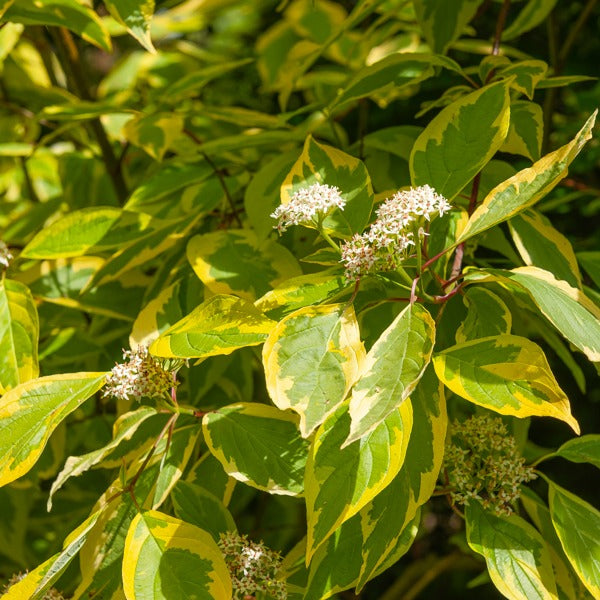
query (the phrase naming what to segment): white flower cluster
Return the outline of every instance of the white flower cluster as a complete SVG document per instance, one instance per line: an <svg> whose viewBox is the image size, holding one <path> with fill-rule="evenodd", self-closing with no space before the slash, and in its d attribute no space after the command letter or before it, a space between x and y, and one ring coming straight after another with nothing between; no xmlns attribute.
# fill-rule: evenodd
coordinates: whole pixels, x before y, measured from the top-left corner
<svg viewBox="0 0 600 600"><path fill-rule="evenodd" d="M500 515L508 516L513 513L512 505L520 496L520 484L537 478L532 467L525 466L525 461L517 451L515 439L511 436L500 418L488 416L474 416L462 423L454 423L451 428L451 439L447 445L444 460L444 466L448 479L448 485L452 488L450 495L453 501L462 505L468 505L470 499L475 499L481 502L484 508L489 509Z"/></svg>
<svg viewBox="0 0 600 600"><path fill-rule="evenodd" d="M0 240L0 263L5 269L8 268L11 262L14 257L7 246L4 241Z"/></svg>
<svg viewBox="0 0 600 600"><path fill-rule="evenodd" d="M274 600L284 600L288 597L285 582L277 578L277 573L281 564L280 554L269 549L261 543L256 543L248 540L247 536L231 532L220 534L219 547L222 551L232 579L233 595L232 600L245 600L249 598L254 598L258 593Z"/></svg>
<svg viewBox="0 0 600 600"><path fill-rule="evenodd" d="M144 397L151 398L162 398L174 385L172 374L168 371L164 370L160 363L150 355L146 347L141 346L135 351L123 351L123 357L127 362L116 364L107 378L103 393L104 397L113 397L124 400L140 400Z"/></svg>
<svg viewBox="0 0 600 600"><path fill-rule="evenodd" d="M384 201L376 211L377 218L367 231L361 235L357 234L349 241L343 244L341 261L346 270L346 279L355 280L371 272L393 270L405 259L409 248L415 244L413 229L423 218L429 222L434 214L442 216L452 208L447 200L427 184L407 191L400 191Z"/></svg>
<svg viewBox="0 0 600 600"><path fill-rule="evenodd" d="M342 210L347 202L342 197L339 188L332 186L317 183L308 187L297 190L286 204L281 204L270 216L278 220L277 229L281 233L292 225L316 225L335 208Z"/></svg>

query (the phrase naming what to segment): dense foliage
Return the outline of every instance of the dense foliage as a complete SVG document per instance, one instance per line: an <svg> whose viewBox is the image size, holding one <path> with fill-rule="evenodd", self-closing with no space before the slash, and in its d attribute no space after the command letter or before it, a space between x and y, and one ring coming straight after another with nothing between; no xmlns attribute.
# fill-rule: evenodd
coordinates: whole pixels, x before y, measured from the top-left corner
<svg viewBox="0 0 600 600"><path fill-rule="evenodd" d="M600 86L591 78L597 63L599 10L596 1L511 0L253 0L0 0L0 393L0 572L6 600L70 597L105 600L399 598L435 597L575 600L600 597L600 511L590 503L600 457L594 363L600 362L600 250L593 222L598 213L600 147L593 135Z"/></svg>

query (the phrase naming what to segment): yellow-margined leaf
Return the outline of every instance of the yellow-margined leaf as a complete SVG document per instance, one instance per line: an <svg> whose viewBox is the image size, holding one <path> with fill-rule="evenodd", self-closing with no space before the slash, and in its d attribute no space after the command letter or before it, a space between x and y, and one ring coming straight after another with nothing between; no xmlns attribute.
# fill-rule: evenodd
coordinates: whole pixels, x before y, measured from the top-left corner
<svg viewBox="0 0 600 600"><path fill-rule="evenodd" d="M500 82L486 86L462 97L445 108L434 118L416 140L411 153L410 160L411 181L414 186L431 185L437 192L449 199L454 198L473 177L485 166L502 144L507 135L510 117L509 98L509 82Z"/></svg>
<svg viewBox="0 0 600 600"><path fill-rule="evenodd" d="M548 548L540 533L530 524L516 515L501 517L483 509L479 501L471 500L465 511L468 544L476 552L485 558L491 579L501 593L511 600L558 600L555 580Z"/></svg>
<svg viewBox="0 0 600 600"><path fill-rule="evenodd" d="M12 388L21 383L37 377L39 373L38 358L38 349L39 327L37 308L30 291L25 285L17 281L2 279L0 283L0 393Z"/></svg>
<svg viewBox="0 0 600 600"><path fill-rule="evenodd" d="M155 52L150 33L150 27L155 5L154 0L105 0L105 5L113 17L118 21L127 27L130 34L147 50L151 52Z"/></svg>
<svg viewBox="0 0 600 600"><path fill-rule="evenodd" d="M343 401L362 368L365 355L353 307L341 304L310 306L297 310L286 317L275 326L264 345L263 356L267 389L275 405L282 410L291 409L300 414L300 431L305 438Z"/></svg>
<svg viewBox="0 0 600 600"><path fill-rule="evenodd" d="M389 485L403 465L413 422L412 406L410 400L406 400L373 430L371 434L341 449L341 444L347 437L350 427L349 403L345 402L325 420L317 432L310 451L305 474L305 492L307 511L307 564L318 549L340 525L352 517Z"/></svg>
<svg viewBox="0 0 600 600"><path fill-rule="evenodd" d="M443 385L439 380L430 364L410 398L413 409L413 424L403 465L391 483L353 518L360 518L363 538L361 569L357 587L358 591L391 560L395 559L399 543L407 534L407 530L413 527L412 522L422 505L429 500L435 488L443 459L448 419Z"/></svg>
<svg viewBox="0 0 600 600"><path fill-rule="evenodd" d="M141 148L157 161L161 161L165 153L170 147L180 136L183 130L184 122L183 116L176 113L157 113L149 115L141 115L127 122L123 129L123 133L126 139L133 144Z"/></svg>
<svg viewBox="0 0 600 600"><path fill-rule="evenodd" d="M452 392L474 403L499 413L518 417L539 416L550 416L568 423L575 432L579 434L579 425L571 414L568 398L555 380L542 349L534 343L523 337L505 334L478 339L451 347L434 356L433 361L437 375Z"/></svg>
<svg viewBox="0 0 600 600"><path fill-rule="evenodd" d="M455 338L457 343L495 335L510 334L512 325L512 316L506 304L495 294L482 286L472 286L467 289L462 300L467 308L467 316L456 331Z"/></svg>
<svg viewBox="0 0 600 600"><path fill-rule="evenodd" d="M298 495L303 493L303 478L310 443L301 437L298 431L298 416L271 406L254 403L241 403L224 407L206 414L202 422L205 441L211 452L221 463L228 474L238 480L273 494Z"/></svg>
<svg viewBox="0 0 600 600"><path fill-rule="evenodd" d="M11 586L8 592L2 596L2 600L42 600L47 597L46 592L60 576L75 557L86 540L88 535L100 516L100 512L96 511L71 533L64 541L63 550L50 558L29 573L17 583Z"/></svg>
<svg viewBox="0 0 600 600"><path fill-rule="evenodd" d="M289 278L301 275L300 266L289 250L271 239L259 240L252 230L221 230L193 237L187 245L187 257L195 272L206 287L216 294L235 294L247 300L254 301L280 283Z"/></svg>
<svg viewBox="0 0 600 600"><path fill-rule="evenodd" d="M164 357L197 358L228 354L239 348L263 343L276 322L267 318L248 301L234 296L218 295L208 299L188 315L163 332L152 344L150 350L153 355Z"/></svg>
<svg viewBox="0 0 600 600"><path fill-rule="evenodd" d="M176 598L195 598L199 600L231 600L232 594L231 579L221 551L209 533L195 526L157 511L147 511L139 514L132 520L125 542L123 562L123 588L127 600L172 600Z"/></svg>
<svg viewBox="0 0 600 600"><path fill-rule="evenodd" d="M568 167L577 155L587 140L590 139L597 112L595 111L572 141L553 152L541 158L529 168L523 170L501 183L491 190L482 203L471 216L465 228L455 243L461 243L482 232L514 216L534 204L548 193L566 176Z"/></svg>
<svg viewBox="0 0 600 600"><path fill-rule="evenodd" d="M556 279L565 281L572 287L581 288L581 277L575 253L569 240L554 227L546 217L534 210L527 210L513 218L508 223L512 237L521 257L526 265L538 267L552 273Z"/></svg>
<svg viewBox="0 0 600 600"><path fill-rule="evenodd" d="M414 389L430 361L435 339L435 323L427 310L420 304L415 303L406 307L380 336L368 353L359 378L352 389L349 410L352 421L348 439L344 442L345 446L366 435L376 427L409 396Z"/></svg>
<svg viewBox="0 0 600 600"><path fill-rule="evenodd" d="M0 398L0 419L3 429L0 438L0 485L4 485L22 476L31 469L40 456L51 434L61 421L104 385L106 373L73 373L47 376L21 384L9 391Z"/></svg>
<svg viewBox="0 0 600 600"><path fill-rule="evenodd" d="M588 503L544 477L549 484L549 503L552 522L560 540L564 551L572 566L594 598L600 597L600 512Z"/></svg>
<svg viewBox="0 0 600 600"><path fill-rule="evenodd" d="M600 362L600 308L580 290L572 287L565 281L556 279L553 274L537 267L521 267L508 271L491 269L479 270L468 270L466 280L473 282L498 281L509 288L514 285L527 292L540 311L556 328L568 340L585 354L591 362Z"/></svg>

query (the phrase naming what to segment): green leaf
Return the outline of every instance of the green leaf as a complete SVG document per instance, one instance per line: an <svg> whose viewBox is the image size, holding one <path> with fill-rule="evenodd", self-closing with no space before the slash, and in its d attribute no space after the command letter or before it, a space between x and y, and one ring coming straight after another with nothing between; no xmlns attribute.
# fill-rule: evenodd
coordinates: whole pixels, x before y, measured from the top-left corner
<svg viewBox="0 0 600 600"><path fill-rule="evenodd" d="M113 17L119 22L126 27L129 32L144 48L150 52L155 52L150 33L150 27L155 5L154 0L105 0L105 5Z"/></svg>
<svg viewBox="0 0 600 600"><path fill-rule="evenodd" d="M0 439L0 485L5 485L27 473L39 458L51 434L61 421L104 385L106 373L72 373L46 376L23 383L11 389L0 398L0 420L3 424L4 435Z"/></svg>
<svg viewBox="0 0 600 600"><path fill-rule="evenodd" d="M165 99L171 102L178 102L184 97L191 95L197 95L203 87L211 81L239 68L246 66L254 60L250 58L246 58L240 60L228 62L223 62L200 69L197 69L183 77L174 83L165 90L164 95Z"/></svg>
<svg viewBox="0 0 600 600"><path fill-rule="evenodd" d="M596 110L572 141L542 158L531 167L518 172L517 174L496 186L486 197L481 205L474 212L455 244L461 243L482 232L516 215L520 212L530 207L546 195L566 176L568 167L577 155L585 143L590 138L597 112Z"/></svg>
<svg viewBox="0 0 600 600"><path fill-rule="evenodd" d="M213 174L213 169L207 162L203 162L188 164L164 163L158 171L143 181L132 193L124 208L131 211L139 211L152 214L158 204L159 208L170 195L181 191L185 197L184 190L205 180ZM181 201L181 197L177 199Z"/></svg>
<svg viewBox="0 0 600 600"><path fill-rule="evenodd" d="M263 356L267 389L275 405L282 410L291 409L300 414L300 430L303 437L308 437L316 427L339 406L358 377L365 357L365 353L353 307L340 304L311 306L297 310L286 317L274 327L264 345Z"/></svg>
<svg viewBox="0 0 600 600"><path fill-rule="evenodd" d="M554 378L542 349L534 343L522 337L505 334L478 339L453 346L435 355L433 361L437 375L451 391L471 402L502 414L522 418L530 416L550 416L566 422L578 434L580 426L572 416L568 399Z"/></svg>
<svg viewBox="0 0 600 600"><path fill-rule="evenodd" d="M475 14L482 0L458 0L450 4L445 0L414 0L413 4L422 33L433 52L444 54L450 44L460 37L469 22Z"/></svg>
<svg viewBox="0 0 600 600"><path fill-rule="evenodd" d="M244 206L249 222L259 239L267 238L273 231L275 221L270 216L280 203L280 189L286 177L296 160L297 151L293 151L268 161L254 175L246 188L244 196Z"/></svg>
<svg viewBox="0 0 600 600"><path fill-rule="evenodd" d="M589 251L587 252L578 252L576 255L577 259L597 287L600 288L600 251Z"/></svg>
<svg viewBox="0 0 600 600"><path fill-rule="evenodd" d="M20 384L37 377L39 373L38 356L39 323L37 308L31 293L27 287L20 282L3 278L0 282L0 394Z"/></svg>
<svg viewBox="0 0 600 600"><path fill-rule="evenodd" d="M600 512L585 501L545 478L549 486L549 504L553 524L560 540L564 551L579 577L594 598L600 597Z"/></svg>
<svg viewBox="0 0 600 600"><path fill-rule="evenodd" d="M410 171L413 186L430 185L440 194L451 201L462 189L485 165L502 145L507 134L510 121L510 109L509 86L507 82L499 82L482 88L456 101L441 111L429 124L415 142L410 157Z"/></svg>
<svg viewBox="0 0 600 600"><path fill-rule="evenodd" d="M373 203L373 192L370 177L363 163L358 159L331 146L319 144L310 134L306 139L302 153L287 176L281 188L281 203L286 204L297 190L318 183L338 187L346 203L343 211L337 209L323 221L323 226L327 231L343 237L362 232L370 217Z"/></svg>
<svg viewBox="0 0 600 600"><path fill-rule="evenodd" d="M572 462L579 463L589 463L600 469L600 435L596 434L589 434L568 441L559 447L557 451L553 454L564 458Z"/></svg>
<svg viewBox="0 0 600 600"><path fill-rule="evenodd" d="M396 561L399 557L396 552L403 547L403 541L411 530L415 533L417 523L413 521L418 515L419 507L429 500L435 488L443 459L448 419L443 386L430 365L411 396L413 411L413 424L403 465L391 483L354 517L361 520L364 538L361 573L357 586L358 591L391 560Z"/></svg>
<svg viewBox="0 0 600 600"><path fill-rule="evenodd" d="M453 61L444 57L430 54L420 54L416 53L404 54L394 53L372 64L365 67L353 76L327 108L329 113L335 113L364 97L370 97L378 93L385 92L391 89L397 91L416 84L435 75L435 68L440 66L460 72L460 67Z"/></svg>
<svg viewBox="0 0 600 600"><path fill-rule="evenodd" d="M502 33L502 40L507 41L516 38L522 34L532 29L546 20L548 16L556 4L558 0L532 0L525 3L522 9L514 20Z"/></svg>
<svg viewBox="0 0 600 600"><path fill-rule="evenodd" d="M412 426L412 406L408 399L393 412L369 435L340 450L350 430L349 402L344 403L328 417L318 430L312 444L305 472L305 490L308 534L307 549L307 562L315 552L339 526L357 513L390 483L403 465Z"/></svg>
<svg viewBox="0 0 600 600"><path fill-rule="evenodd" d="M28 25L46 25L67 28L81 36L86 41L108 52L112 51L111 39L102 21L95 12L84 3L74 0L20 0L12 4L4 14L1 20Z"/></svg>
<svg viewBox="0 0 600 600"><path fill-rule="evenodd" d="M222 502L224 506L228 506L231 499L232 493L236 485L236 480L228 475L224 470L220 462L207 450L191 468L186 480L188 482L209 491L214 495Z"/></svg>
<svg viewBox="0 0 600 600"><path fill-rule="evenodd" d="M9 485L0 488L0 513L3 517L0 523L0 553L15 563L25 568L29 564L26 555L26 534L31 516L30 512L34 499L30 489L21 489L13 485Z"/></svg>
<svg viewBox="0 0 600 600"><path fill-rule="evenodd" d="M214 494L199 486L185 481L178 481L171 493L171 498L175 514L179 519L196 526L211 534L214 540L218 542L220 533L224 533L228 531L238 531L231 513Z"/></svg>
<svg viewBox="0 0 600 600"><path fill-rule="evenodd" d="M166 152L181 135L184 127L184 120L183 116L176 113L163 113L165 112L148 115L141 115L130 120L126 124L123 129L123 134L128 141L146 151L151 157L160 162L163 158Z"/></svg>
<svg viewBox="0 0 600 600"><path fill-rule="evenodd" d="M593 362L600 361L600 308L578 289L572 287L566 282L555 278L553 274L537 267L522 267L508 271L499 270L473 271L469 274L469 281L484 281L497 280L504 284L513 285L527 292L542 314L561 332L563 336L584 353Z"/></svg>
<svg viewBox="0 0 600 600"><path fill-rule="evenodd" d="M461 343L486 337L510 333L512 325L512 316L506 304L494 293L481 286L473 286L468 288L463 297L463 302L467 309L467 316L456 331L455 339L457 343Z"/></svg>
<svg viewBox="0 0 600 600"><path fill-rule="evenodd" d="M581 277L575 253L568 239L555 228L546 217L536 211L529 209L511 219L508 223L513 240L522 259L528 265L538 267L552 273L557 279L566 281L571 287L581 288Z"/></svg>
<svg viewBox="0 0 600 600"><path fill-rule="evenodd" d="M147 511L137 515L132 521L125 541L123 565L123 587L126 600L169 600L175 598L196 598L200 600L230 600L232 596L231 578L220 549L208 533L195 526L157 511Z"/></svg>
<svg viewBox="0 0 600 600"><path fill-rule="evenodd" d="M236 479L259 489L273 494L298 495L303 493L303 476L308 453L309 442L301 437L298 432L298 417L288 412L283 412L274 407L253 403L241 403L228 406L206 414L203 419L203 430L206 442L211 452L221 463L228 474Z"/></svg>
<svg viewBox="0 0 600 600"><path fill-rule="evenodd" d="M217 295L211 297L197 307L188 315L163 332L152 344L150 350L155 356L186 358L201 358L218 355L229 354L239 348L263 343L276 323L267 318L248 301L234 296Z"/></svg>
<svg viewBox="0 0 600 600"><path fill-rule="evenodd" d="M222 230L196 236L189 241L187 248L187 257L194 270L205 286L215 294L234 294L251 301L261 296L284 280L301 274L301 270L297 261L288 249L270 239L260 241L252 230Z"/></svg>
<svg viewBox="0 0 600 600"><path fill-rule="evenodd" d="M10 587L9 591L2 596L3 600L22 600L26 598L30 600L43 600L49 597L48 590L59 578L77 554L85 542L89 533L99 518L100 512L96 511L89 517L65 539L62 551L54 555L24 577L18 582Z"/></svg>
<svg viewBox="0 0 600 600"><path fill-rule="evenodd" d="M22 253L22 257L37 259L53 259L79 256L121 247L153 232L155 224L149 215L108 207L92 207L70 213L41 230L25 248Z"/></svg>
<svg viewBox="0 0 600 600"><path fill-rule="evenodd" d="M69 478L78 476L90 469L99 463L125 440L130 440L141 424L148 418L157 414L154 408L146 406L142 406L135 410L124 414L118 418L113 427L114 431L113 439L103 447L80 456L72 456L68 457L63 468L54 481L48 496L47 507L49 513L52 508L52 500L54 495L64 484Z"/></svg>
<svg viewBox="0 0 600 600"><path fill-rule="evenodd" d="M343 446L347 446L372 431L406 400L415 388L430 361L435 341L435 323L427 310L421 304L415 303L407 306L381 335L372 347L367 355L360 377L354 385L350 399L349 412L352 421L349 435Z"/></svg>
<svg viewBox="0 0 600 600"><path fill-rule="evenodd" d="M500 151L520 155L534 161L540 158L543 135L543 116L541 107L537 103L522 101L516 101L511 104L510 112L511 112L509 131Z"/></svg>
<svg viewBox="0 0 600 600"><path fill-rule="evenodd" d="M547 545L552 563L557 587L558 597L561 600L592 600L590 596L572 567L562 549L561 543L555 531L547 505L529 488L521 485L521 492L520 501L531 520L543 537Z"/></svg>
<svg viewBox="0 0 600 600"><path fill-rule="evenodd" d="M472 500L466 508L465 513L468 545L476 552L485 558L489 574L494 584L502 594L511 600L531 600L535 598L546 600L557 600L557 592L549 551L541 535L527 522L516 515L508 517L500 517L483 509L479 502Z"/></svg>

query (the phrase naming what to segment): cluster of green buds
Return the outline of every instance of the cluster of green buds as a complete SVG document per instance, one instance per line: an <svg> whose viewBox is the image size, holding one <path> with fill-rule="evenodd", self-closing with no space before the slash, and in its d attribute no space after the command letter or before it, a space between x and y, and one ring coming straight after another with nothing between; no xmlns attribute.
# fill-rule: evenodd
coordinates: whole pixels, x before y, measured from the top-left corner
<svg viewBox="0 0 600 600"><path fill-rule="evenodd" d="M103 397L113 397L123 400L140 400L144 398L164 398L175 384L172 371L165 369L159 360L149 354L147 347L139 346L136 350L130 351L123 350L123 357L126 362L116 364L107 378L103 393Z"/></svg>
<svg viewBox="0 0 600 600"><path fill-rule="evenodd" d="M14 258L8 247L4 241L0 240L0 266L6 269L9 267L11 262Z"/></svg>
<svg viewBox="0 0 600 600"><path fill-rule="evenodd" d="M233 591L232 600L245 600L264 597L276 600L284 600L288 597L285 582L276 578L281 564L281 558L279 553L272 551L263 544L250 541L247 536L231 532L221 534L218 545L222 552L231 576Z"/></svg>
<svg viewBox="0 0 600 600"><path fill-rule="evenodd" d="M522 483L534 480L536 476L533 469L525 465L525 460L518 452L515 439L510 435L501 419L485 415L472 417L462 423L454 423L451 427L444 458L444 467L452 501L458 504L467 505L471 499L478 500L483 506L499 515L509 516L513 511L512 505L520 496L520 487Z"/></svg>

